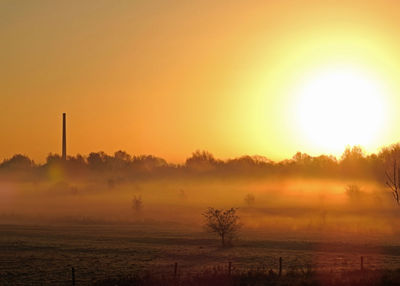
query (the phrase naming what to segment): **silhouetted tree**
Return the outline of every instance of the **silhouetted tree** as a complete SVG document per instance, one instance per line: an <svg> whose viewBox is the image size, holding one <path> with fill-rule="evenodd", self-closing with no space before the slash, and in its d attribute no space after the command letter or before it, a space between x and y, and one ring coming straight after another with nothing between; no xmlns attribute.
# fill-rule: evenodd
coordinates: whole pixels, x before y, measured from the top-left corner
<svg viewBox="0 0 400 286"><path fill-rule="evenodd" d="M70 172L72 171L72 173L77 174L82 174L83 170L87 169L87 164L85 159L82 155L78 154L75 156L69 156L68 155L66 164Z"/></svg>
<svg viewBox="0 0 400 286"><path fill-rule="evenodd" d="M244 199L245 203L249 206L250 206L254 205L255 201L255 197L254 195L249 193L249 194L246 195Z"/></svg>
<svg viewBox="0 0 400 286"><path fill-rule="evenodd" d="M26 156L18 154L0 163L0 170L2 174L7 173L9 179L14 172L16 180L22 179L21 174L26 178L47 178L49 170L58 171L62 170L64 177L78 176L82 177L91 176L91 178L104 180L107 184L107 178L111 178L115 184L135 178L147 178L160 176L169 177L190 175L199 176L216 176L234 178L247 178L273 176L283 177L288 176L320 176L334 178L362 178L375 179L380 182L387 182L396 200L400 204L398 169L400 168L400 142L383 148L378 154L365 155L361 147L357 146L347 148L339 160L335 157L326 155L314 156L299 152L290 159L274 162L262 156L243 156L226 160L217 159L210 153L206 151L196 151L182 164L172 164L159 157L148 155L133 156L124 151L117 151L111 156L103 152L93 152L86 156L68 156L67 161L63 161L59 154L49 154L45 164L37 165ZM111 172L106 176L95 176L99 173L106 175L105 172ZM393 166L394 158L399 166Z"/></svg>
<svg viewBox="0 0 400 286"><path fill-rule="evenodd" d="M345 150L341 158L340 165L342 171L344 175L349 176L349 175L354 177L359 176L364 176L367 172L367 160L365 155L364 152L360 146L353 146L352 148L348 147Z"/></svg>
<svg viewBox="0 0 400 286"><path fill-rule="evenodd" d="M20 154L17 154L12 157L12 158L4 160L0 165L2 168L14 170L26 170L31 168L34 166L34 162L28 157L24 155Z"/></svg>
<svg viewBox="0 0 400 286"><path fill-rule="evenodd" d="M392 172L386 171L385 170L386 180L386 185L390 188L394 198L396 202L400 205L400 167L397 163L397 159L394 159Z"/></svg>
<svg viewBox="0 0 400 286"><path fill-rule="evenodd" d="M203 172L211 171L215 169L220 162L220 161L216 160L212 154L206 151L197 151L193 153L191 157L187 159L185 164L187 168L191 169L192 170Z"/></svg>
<svg viewBox="0 0 400 286"><path fill-rule="evenodd" d="M82 155L78 154L74 157L75 156L68 156L68 161L72 164L78 166L85 166L86 164L85 158Z"/></svg>
<svg viewBox="0 0 400 286"><path fill-rule="evenodd" d="M135 195L132 200L132 209L137 212L142 210L143 206L143 204L141 196L137 196Z"/></svg>
<svg viewBox="0 0 400 286"><path fill-rule="evenodd" d="M122 150L115 152L114 155L112 167L114 169L122 170L128 168L131 162L131 158L132 159L130 155L124 151L120 151Z"/></svg>
<svg viewBox="0 0 400 286"><path fill-rule="evenodd" d="M114 153L114 158L120 161L130 162L129 161L131 160L131 156L126 152L121 150L118 151Z"/></svg>
<svg viewBox="0 0 400 286"><path fill-rule="evenodd" d="M378 156L382 161L386 162L390 162L394 159L396 158L400 158L400 143L396 143L386 147L383 147L379 153Z"/></svg>
<svg viewBox="0 0 400 286"><path fill-rule="evenodd" d="M226 245L231 243L232 240L237 233L241 226L239 222L239 217L236 213L237 209L233 208L225 210L223 209L215 209L210 207L202 214L205 220L205 228L210 232L215 233L220 236L221 240L222 246L226 246Z"/></svg>
<svg viewBox="0 0 400 286"><path fill-rule="evenodd" d="M61 162L62 160L61 156L57 154L50 153L47 157L46 160L46 164L49 165L57 164Z"/></svg>
<svg viewBox="0 0 400 286"><path fill-rule="evenodd" d="M234 172L242 174L250 175L254 175L258 173L261 174L265 174L266 171L270 170L271 167L273 167L273 162L267 158L262 156L240 156L242 157L226 160L228 161L219 163L220 167L227 172L230 173Z"/></svg>
<svg viewBox="0 0 400 286"><path fill-rule="evenodd" d="M131 165L134 170L147 172L147 173L155 170L156 169L166 167L168 166L168 164L164 159L160 158L150 155L143 155L141 156L137 156L133 157Z"/></svg>
<svg viewBox="0 0 400 286"><path fill-rule="evenodd" d="M364 157L364 153L361 147L359 146L353 146L352 148L348 147L347 147L342 155L341 160L343 161L350 160L348 161L353 161L362 160Z"/></svg>
<svg viewBox="0 0 400 286"><path fill-rule="evenodd" d="M90 168L95 169L104 169L109 165L111 157L102 151L98 152L94 152L90 153L87 159L88 164Z"/></svg>
<svg viewBox="0 0 400 286"><path fill-rule="evenodd" d="M360 202L360 198L361 200L362 198L363 193L358 185L352 184L346 186L346 194L351 202Z"/></svg>

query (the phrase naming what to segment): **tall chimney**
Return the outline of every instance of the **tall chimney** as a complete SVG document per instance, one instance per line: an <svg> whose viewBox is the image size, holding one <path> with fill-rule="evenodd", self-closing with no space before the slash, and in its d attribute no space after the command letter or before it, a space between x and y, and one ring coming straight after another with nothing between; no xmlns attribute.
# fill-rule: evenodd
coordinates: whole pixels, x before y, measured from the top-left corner
<svg viewBox="0 0 400 286"><path fill-rule="evenodd" d="M63 129L62 146L62 158L65 162L66 158L66 113L63 113Z"/></svg>

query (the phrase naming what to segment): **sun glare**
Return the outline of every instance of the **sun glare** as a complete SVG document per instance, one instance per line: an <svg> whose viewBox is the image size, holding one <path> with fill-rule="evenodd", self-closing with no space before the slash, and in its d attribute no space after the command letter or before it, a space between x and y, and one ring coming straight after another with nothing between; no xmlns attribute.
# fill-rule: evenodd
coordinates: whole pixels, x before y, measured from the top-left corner
<svg viewBox="0 0 400 286"><path fill-rule="evenodd" d="M296 105L297 113L296 118L299 130L312 145L330 152L339 152L347 145L360 145L368 147L374 144L385 123L387 110L385 101L387 97L384 87L381 82L366 72L352 68L333 68L323 70L313 74L303 81L299 89L298 101Z"/></svg>

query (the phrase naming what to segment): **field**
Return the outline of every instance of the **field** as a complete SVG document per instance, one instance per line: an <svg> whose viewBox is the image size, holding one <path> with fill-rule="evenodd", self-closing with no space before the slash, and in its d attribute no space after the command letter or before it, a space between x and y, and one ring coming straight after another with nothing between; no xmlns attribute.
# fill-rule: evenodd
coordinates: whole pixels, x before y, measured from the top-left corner
<svg viewBox="0 0 400 286"><path fill-rule="evenodd" d="M306 272L312 270L337 272L360 269L360 257L364 256L364 268L372 270L400 268L400 245L393 241L384 244L374 237L360 241L342 240L339 235L334 236L311 233L292 233L254 232L244 229L239 240L235 242L235 246L230 248L221 248L218 241L200 229L187 225L160 223L137 223L133 224L84 224L48 226L40 225L0 225L0 285L71 285L71 267L75 268L77 285L89 285L101 280L122 276L127 276L148 271L168 277L174 276L174 263L178 262L178 275L183 276L197 273L213 268L225 271L230 260L234 271L277 271L279 257L283 258L283 273Z"/></svg>
<svg viewBox="0 0 400 286"><path fill-rule="evenodd" d="M262 275L277 274L279 257L283 258L283 277L313 273L334 273L346 276L348 271L360 271L362 255L365 269L371 270L374 277L383 271L394 271L400 268L400 224L398 218L398 206L393 203L391 196L382 186L373 182L293 179L281 180L277 178L254 180L202 180L198 179L125 181L110 186L101 180L95 181L86 180L61 184L49 182L25 183L2 183L0 206L0 285L72 285L72 267L75 271L76 285L121 285L121 277L130 277L126 285L138 285L129 282L148 273L156 282L141 285L159 285L175 277L174 266L177 262L177 281L204 273L218 273L225 280L230 261L232 266L232 276L250 272ZM243 226L233 247L221 248L219 238L204 231L202 214L208 207L225 208L236 207ZM134 207L134 198L142 198L143 204L139 210ZM245 199L249 193L256 199L249 204ZM348 185L360 185L352 191L348 191ZM180 285L209 285L209 283L193 284L184 282Z"/></svg>

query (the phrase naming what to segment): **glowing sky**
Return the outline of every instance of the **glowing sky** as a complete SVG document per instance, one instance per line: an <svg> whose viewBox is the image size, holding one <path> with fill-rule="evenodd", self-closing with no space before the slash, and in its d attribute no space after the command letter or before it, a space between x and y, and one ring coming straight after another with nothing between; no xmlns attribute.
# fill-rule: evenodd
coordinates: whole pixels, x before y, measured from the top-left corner
<svg viewBox="0 0 400 286"><path fill-rule="evenodd" d="M247 154L261 154L276 160L291 157L297 150L314 155L322 153L340 154L345 149L343 137L336 145L320 143L299 128L298 103L304 83L311 82L332 67L345 73L360 70L380 86L384 119L372 139L359 143L351 137L350 144L362 144L371 153L381 146L396 142L400 139L399 98L400 52L400 1L194 1L12 1L2 0L0 4L0 39L1 43L0 64L0 158L10 157L15 153L24 153L38 161L43 161L49 152L61 152L61 114L66 111L68 119L68 152L72 154L103 150L109 153L121 149L134 154L152 154L177 162L183 161L195 149L206 149L222 159ZM364 100L358 96L361 109Z"/></svg>

